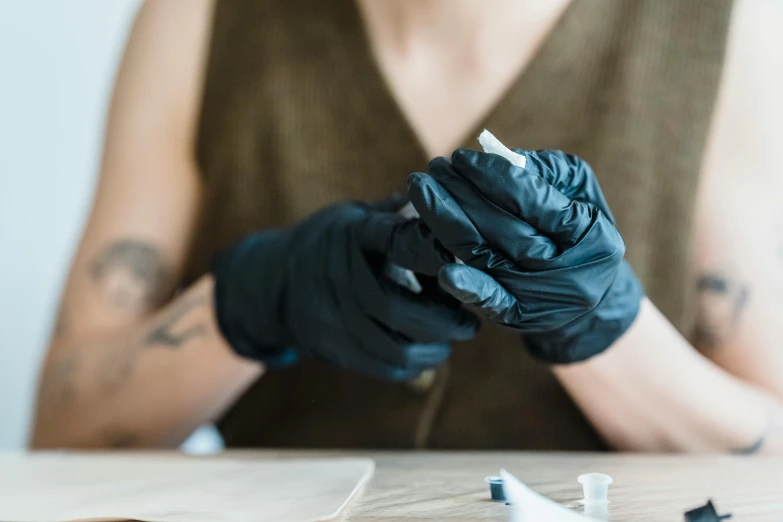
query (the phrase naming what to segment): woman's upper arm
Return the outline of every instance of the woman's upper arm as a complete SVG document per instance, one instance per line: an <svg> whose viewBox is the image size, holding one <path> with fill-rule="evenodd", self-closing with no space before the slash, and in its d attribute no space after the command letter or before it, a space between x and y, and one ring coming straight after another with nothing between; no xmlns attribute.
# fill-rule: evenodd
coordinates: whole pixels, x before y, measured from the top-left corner
<svg viewBox="0 0 783 522"><path fill-rule="evenodd" d="M783 164L780 153L783 135L783 37L779 29L783 19L783 5L774 1L743 0L736 3L730 36L724 76L706 156L696 220L695 249L696 280L699 304L694 343L701 352L735 375L783 395L783 229Z"/></svg>
<svg viewBox="0 0 783 522"><path fill-rule="evenodd" d="M142 318L160 306L169 294L183 264L199 207L200 185L193 151L200 101L202 71L209 35L212 0L147 1L138 14L118 73L108 119L100 178L92 210L69 275L61 305L59 335L68 337L124 326Z"/></svg>

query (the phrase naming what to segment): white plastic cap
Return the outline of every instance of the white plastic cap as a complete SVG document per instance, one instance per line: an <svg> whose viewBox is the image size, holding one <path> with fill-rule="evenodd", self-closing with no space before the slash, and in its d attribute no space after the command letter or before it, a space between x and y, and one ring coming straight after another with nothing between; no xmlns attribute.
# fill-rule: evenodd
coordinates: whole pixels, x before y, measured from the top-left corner
<svg viewBox="0 0 783 522"><path fill-rule="evenodd" d="M583 503L608 503L608 487L613 481L610 475L599 473L588 473L579 476L578 481L583 487L584 498Z"/></svg>

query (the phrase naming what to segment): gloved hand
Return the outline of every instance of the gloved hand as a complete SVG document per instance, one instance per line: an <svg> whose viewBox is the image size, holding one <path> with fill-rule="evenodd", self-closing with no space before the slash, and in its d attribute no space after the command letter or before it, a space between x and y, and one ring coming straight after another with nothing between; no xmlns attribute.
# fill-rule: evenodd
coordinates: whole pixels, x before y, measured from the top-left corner
<svg viewBox="0 0 783 522"><path fill-rule="evenodd" d="M451 160L440 158L431 161L428 174L414 173L409 177L409 196L421 219L443 245L466 265L447 264L439 271L440 286L470 308L476 310L496 322L522 331L532 354L549 363L570 363L584 360L603 351L627 330L638 313L643 290L628 264L623 261L625 246L592 170L582 159L557 151L515 151L527 157L527 168L518 168L499 155L460 149L453 153Z"/></svg>
<svg viewBox="0 0 783 522"><path fill-rule="evenodd" d="M391 262L420 274L436 276L438 268L451 258L428 231L394 212L403 205L400 197L375 206L361 203L342 203L325 208L292 228L257 233L249 236L218 256L214 262L216 314L221 333L238 354L277 367L292 363L302 354L375 379L395 381L407 380L444 362L450 354L449 341L468 339L476 334L480 321L446 294L450 303L427 299L424 295L416 295L389 280L384 273L385 263Z"/></svg>

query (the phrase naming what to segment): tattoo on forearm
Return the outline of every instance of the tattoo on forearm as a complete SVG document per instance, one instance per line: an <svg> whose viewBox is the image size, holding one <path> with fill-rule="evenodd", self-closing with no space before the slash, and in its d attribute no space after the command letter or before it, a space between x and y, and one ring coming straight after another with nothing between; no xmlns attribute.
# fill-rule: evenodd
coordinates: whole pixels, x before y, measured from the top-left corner
<svg viewBox="0 0 783 522"><path fill-rule="evenodd" d="M125 310L154 307L160 304L165 297L171 282L171 268L160 251L154 246L143 241L128 239L111 244L95 257L90 266L90 274L93 280L105 294L107 301L116 307Z"/></svg>
<svg viewBox="0 0 783 522"><path fill-rule="evenodd" d="M733 454L740 455L752 455L758 453L764 445L765 441L765 436L762 436L750 445L744 448L742 448L732 451Z"/></svg>
<svg viewBox="0 0 783 522"><path fill-rule="evenodd" d="M694 344L701 349L709 349L719 347L725 343L731 335L748 301L750 292L748 286L732 280L721 273L715 272L705 274L699 277L697 284L698 296L698 311L694 336Z"/></svg>
<svg viewBox="0 0 783 522"><path fill-rule="evenodd" d="M104 372L105 383L104 388L107 393L117 393L134 372L138 359L145 350L156 348L164 348L170 350L178 350L182 348L193 339L206 336L208 332L207 325L198 321L188 320L190 312L199 307L208 305L209 300L206 296L200 295L184 299L169 310L139 339L135 340L119 357L114 353L107 361Z"/></svg>
<svg viewBox="0 0 783 522"><path fill-rule="evenodd" d="M156 345L172 349L177 349L192 338L204 336L206 333L206 325L200 323L179 329L178 328L181 319L190 311L194 308L207 302L205 297L198 298L186 301L172 310L168 317L164 317L164 321L160 324L154 327L147 336L145 341L147 345Z"/></svg>

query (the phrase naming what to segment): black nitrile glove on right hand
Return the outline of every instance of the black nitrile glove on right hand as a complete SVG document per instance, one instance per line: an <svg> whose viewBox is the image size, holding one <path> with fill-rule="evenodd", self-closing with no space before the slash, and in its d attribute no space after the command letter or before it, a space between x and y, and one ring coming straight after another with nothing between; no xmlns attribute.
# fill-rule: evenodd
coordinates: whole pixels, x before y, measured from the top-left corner
<svg viewBox="0 0 783 522"><path fill-rule="evenodd" d="M374 206L361 203L342 203L325 208L292 228L258 233L247 237L217 257L214 263L216 315L221 332L236 353L274 367L293 363L301 354L376 379L392 381L409 380L445 361L450 353L449 341L470 339L478 332L479 320L447 295L441 300L430 300L406 290L387 278L383 267L390 262L426 276L434 276L450 256L425 228L394 213L402 206L400 198Z"/></svg>
<svg viewBox="0 0 783 522"><path fill-rule="evenodd" d="M527 157L526 169L517 167L501 156L459 148L450 159L440 158L431 161L428 174L416 173L409 178L409 195L422 220L446 248L466 264L447 264L439 273L440 286L463 303L498 323L520 330L532 355L549 363L569 363L581 361L604 351L628 329L638 313L643 290L628 264L624 262L625 245L591 169L582 159L557 151L515 151Z"/></svg>

